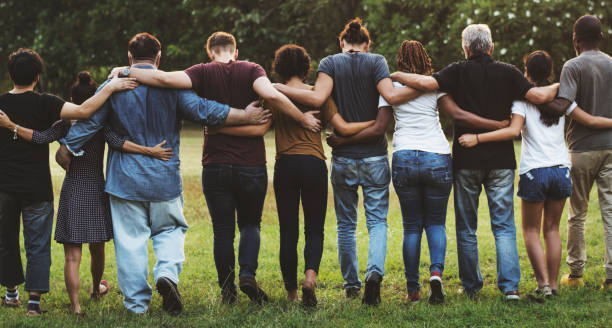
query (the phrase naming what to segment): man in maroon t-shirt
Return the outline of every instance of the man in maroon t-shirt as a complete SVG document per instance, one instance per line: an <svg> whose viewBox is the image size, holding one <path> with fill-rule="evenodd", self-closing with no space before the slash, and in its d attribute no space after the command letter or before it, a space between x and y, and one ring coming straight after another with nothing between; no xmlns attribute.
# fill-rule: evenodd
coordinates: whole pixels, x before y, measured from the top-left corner
<svg viewBox="0 0 612 328"><path fill-rule="evenodd" d="M223 303L234 303L237 298L234 273L235 267L234 243L236 216L240 233L239 256L238 255L240 288L251 300L261 303L267 300L267 296L259 286L255 280L260 244L260 223L268 181L263 137L271 123L257 126L240 126L205 132L202 163L203 167L202 180L203 190L212 219L214 235L214 255ZM315 131L320 130L320 121L310 113L303 113L286 97L274 88L262 67L254 63L237 60L238 52L233 35L223 32L215 32L208 38L206 48L212 62L197 64L184 71L171 72L131 69L130 76L147 85L172 88L193 88L199 96L227 104L236 108L243 108L253 101L258 101L260 97L269 105L283 111L300 123L304 128Z"/></svg>

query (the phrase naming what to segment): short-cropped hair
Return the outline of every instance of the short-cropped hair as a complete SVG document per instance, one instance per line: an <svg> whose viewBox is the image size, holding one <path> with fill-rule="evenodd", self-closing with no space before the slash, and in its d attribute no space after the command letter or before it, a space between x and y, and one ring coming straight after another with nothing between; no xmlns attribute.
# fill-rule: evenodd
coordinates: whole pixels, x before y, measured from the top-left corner
<svg viewBox="0 0 612 328"><path fill-rule="evenodd" d="M24 86L32 84L43 71L43 61L39 54L33 50L25 48L20 48L9 55L7 64L10 77L14 84L17 85Z"/></svg>
<svg viewBox="0 0 612 328"><path fill-rule="evenodd" d="M602 36L602 25L600 20L596 16L590 15L584 15L575 21L573 29L576 40L580 42L597 43L601 40Z"/></svg>
<svg viewBox="0 0 612 328"><path fill-rule="evenodd" d="M462 43L463 47L467 48L472 54L485 53L489 52L493 44L490 28L485 24L473 24L468 26L463 30L462 35Z"/></svg>
<svg viewBox="0 0 612 328"><path fill-rule="evenodd" d="M235 51L236 47L236 42L235 38L232 34L225 32L221 31L217 31L210 36L207 40L206 46L206 50L210 58L213 51L216 51L216 49L225 48L229 48L230 51Z"/></svg>
<svg viewBox="0 0 612 328"><path fill-rule="evenodd" d="M155 60L158 54L161 50L161 44L159 40L154 36L150 34L145 32L146 33L139 33L133 36L128 45L128 49L131 54L133 59L138 60Z"/></svg>

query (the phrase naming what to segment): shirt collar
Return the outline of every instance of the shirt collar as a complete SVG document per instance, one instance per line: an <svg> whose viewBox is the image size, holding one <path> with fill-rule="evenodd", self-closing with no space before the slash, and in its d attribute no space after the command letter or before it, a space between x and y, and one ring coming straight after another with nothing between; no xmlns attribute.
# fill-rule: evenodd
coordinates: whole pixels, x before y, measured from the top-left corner
<svg viewBox="0 0 612 328"><path fill-rule="evenodd" d="M156 69L154 65L150 64L135 64L131 66L132 68L147 69Z"/></svg>
<svg viewBox="0 0 612 328"><path fill-rule="evenodd" d="M468 62L470 60L481 62L490 61L492 61L491 55L483 53L479 53L473 55L468 58Z"/></svg>

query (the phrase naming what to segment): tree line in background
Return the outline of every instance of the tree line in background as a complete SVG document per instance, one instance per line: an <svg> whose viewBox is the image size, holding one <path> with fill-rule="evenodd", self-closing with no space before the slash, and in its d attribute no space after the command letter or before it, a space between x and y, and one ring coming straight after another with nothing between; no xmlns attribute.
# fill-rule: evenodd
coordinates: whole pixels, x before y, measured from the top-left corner
<svg viewBox="0 0 612 328"><path fill-rule="evenodd" d="M451 62L463 59L460 33L469 23L487 23L491 28L495 45L494 58L515 64L522 70L522 57L531 50L546 49L555 59L557 78L564 61L575 56L571 40L573 23L580 16L586 13L597 15L603 21L604 31L603 51L612 52L612 6L606 6L607 0L570 1L562 0L537 0L529 1L483 0L452 1L438 0L211 0L203 1L181 0L111 0L96 2L84 0L3 0L0 4L0 55L4 58L19 47L29 47L39 52L46 62L46 71L41 78L41 90L67 97L70 85L79 71L90 70L98 82L104 80L110 68L127 64L127 43L132 35L145 31L156 35L163 44L161 69L168 70L184 69L196 63L208 60L204 48L207 37L214 31L223 30L236 35L240 59L257 62L270 72L274 51L283 44L294 43L304 46L313 57L313 69L324 56L339 52L337 36L346 22L356 16L362 17L372 36L373 44L370 51L386 55L390 69L395 70L398 46L405 39L419 40L424 44L433 60L434 67L437 71ZM5 64L1 64L0 71L3 77L0 87L4 92L11 87Z"/></svg>

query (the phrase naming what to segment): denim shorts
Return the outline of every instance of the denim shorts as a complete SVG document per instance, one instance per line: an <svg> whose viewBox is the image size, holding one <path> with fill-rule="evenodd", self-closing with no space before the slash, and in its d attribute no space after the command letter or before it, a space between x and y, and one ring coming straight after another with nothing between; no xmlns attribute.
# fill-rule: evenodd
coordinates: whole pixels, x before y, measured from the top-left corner
<svg viewBox="0 0 612 328"><path fill-rule="evenodd" d="M548 199L559 200L567 198L571 196L571 188L570 168L563 166L556 166L552 167L537 168L520 175L518 195L522 200L537 202L542 202Z"/></svg>

